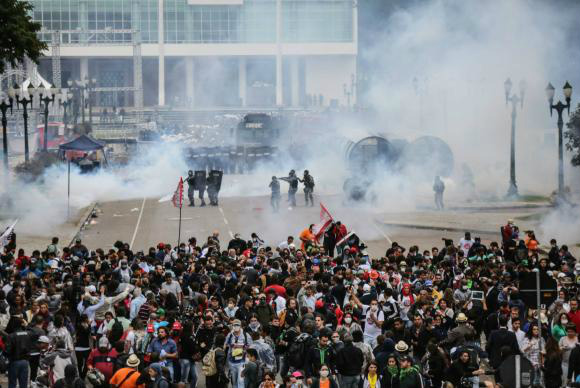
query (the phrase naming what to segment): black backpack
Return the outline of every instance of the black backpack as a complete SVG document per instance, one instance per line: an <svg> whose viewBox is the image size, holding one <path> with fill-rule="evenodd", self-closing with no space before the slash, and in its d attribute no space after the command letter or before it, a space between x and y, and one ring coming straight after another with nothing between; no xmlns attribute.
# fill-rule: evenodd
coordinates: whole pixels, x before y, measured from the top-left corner
<svg viewBox="0 0 580 388"><path fill-rule="evenodd" d="M114 346L122 337L124 332L124 328L122 324L118 319L119 318L115 318L111 330L109 334L109 340L112 346Z"/></svg>
<svg viewBox="0 0 580 388"><path fill-rule="evenodd" d="M290 366L299 369L303 367L305 359L306 353L310 339L310 335L306 333L302 333L289 345L287 353L288 355L288 361Z"/></svg>

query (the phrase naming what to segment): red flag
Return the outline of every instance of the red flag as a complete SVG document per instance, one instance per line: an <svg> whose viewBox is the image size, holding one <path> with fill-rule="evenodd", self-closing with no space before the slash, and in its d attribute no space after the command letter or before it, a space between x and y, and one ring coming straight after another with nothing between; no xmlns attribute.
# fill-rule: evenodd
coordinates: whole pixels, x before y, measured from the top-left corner
<svg viewBox="0 0 580 388"><path fill-rule="evenodd" d="M313 231L315 235L317 241L319 241L328 227L330 226L333 221L333 217L331 215L321 202L320 205L320 222L315 226Z"/></svg>
<svg viewBox="0 0 580 388"><path fill-rule="evenodd" d="M183 178L180 178L177 188L172 198L172 202L175 207L182 208L183 202Z"/></svg>

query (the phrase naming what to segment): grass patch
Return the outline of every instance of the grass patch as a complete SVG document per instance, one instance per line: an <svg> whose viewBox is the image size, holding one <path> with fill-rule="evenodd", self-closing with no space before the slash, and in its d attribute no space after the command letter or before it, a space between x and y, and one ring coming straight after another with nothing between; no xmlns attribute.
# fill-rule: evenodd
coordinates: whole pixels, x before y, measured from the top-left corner
<svg viewBox="0 0 580 388"><path fill-rule="evenodd" d="M518 220L525 221L541 221L545 214L541 213L534 213L532 214L514 217Z"/></svg>
<svg viewBox="0 0 580 388"><path fill-rule="evenodd" d="M548 202L550 201L550 197L546 196L538 195L522 195L518 197L518 200L524 202Z"/></svg>

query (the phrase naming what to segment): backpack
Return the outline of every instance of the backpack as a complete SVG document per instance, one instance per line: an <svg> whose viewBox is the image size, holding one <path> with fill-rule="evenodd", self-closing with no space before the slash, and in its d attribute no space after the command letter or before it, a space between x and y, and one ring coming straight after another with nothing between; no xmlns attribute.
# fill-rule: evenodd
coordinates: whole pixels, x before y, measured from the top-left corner
<svg viewBox="0 0 580 388"><path fill-rule="evenodd" d="M123 325L122 324L118 319L119 318L115 318L111 329L108 336L111 344L113 346L123 337L124 329Z"/></svg>
<svg viewBox="0 0 580 388"><path fill-rule="evenodd" d="M211 350L203 357L202 362L202 372L206 377L210 376L214 376L217 372L217 368L215 358L216 349L215 348Z"/></svg>
<svg viewBox="0 0 580 388"><path fill-rule="evenodd" d="M310 335L306 333L302 333L289 345L287 355L288 353L288 359L289 365L297 369L301 369L304 364L304 360L307 349L307 346L310 339Z"/></svg>

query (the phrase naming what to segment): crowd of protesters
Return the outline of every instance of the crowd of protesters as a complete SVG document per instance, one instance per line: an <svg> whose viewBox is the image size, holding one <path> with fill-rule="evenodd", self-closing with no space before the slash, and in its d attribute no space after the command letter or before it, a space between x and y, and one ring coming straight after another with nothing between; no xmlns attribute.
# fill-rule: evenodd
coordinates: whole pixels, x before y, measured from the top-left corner
<svg viewBox="0 0 580 388"><path fill-rule="evenodd" d="M580 317L576 284L580 277L580 267L565 245L559 246L554 239L544 251L532 232L521 233L510 219L489 247L467 233L457 243L445 238L441 246L421 251L418 246L403 247L393 242L382 257L371 258L357 238L336 244L347 232L345 226L335 222L326 233L326 244L318 244L311 228L270 247L254 233L248 242L236 234L231 241L221 241L218 232L201 241L192 238L175 248L163 242L145 252L133 252L127 243L117 241L112 249L91 251L78 240L71 247L60 247L56 237L43 251L25 252L12 240L1 254L0 328L2 332L0 366L8 372L8 388L27 388L30 381L38 387L83 388L87 383L96 388L194 388L198 386L244 388L395 388L503 386L499 367L513 355L521 355L533 365L535 381L548 388L555 388L580 379ZM526 305L519 290L519 280L524 272L539 271L558 281L558 299L539 314L535 306Z"/></svg>

